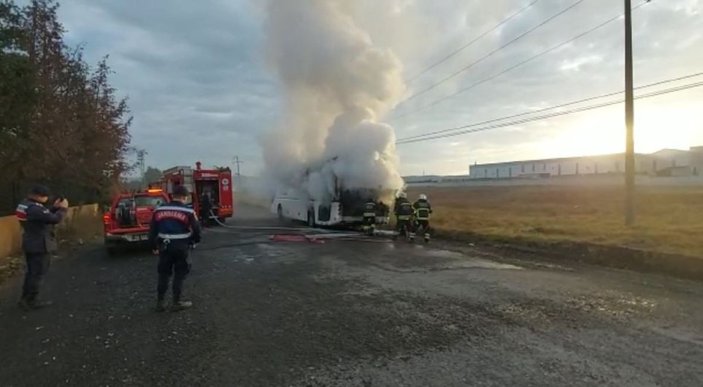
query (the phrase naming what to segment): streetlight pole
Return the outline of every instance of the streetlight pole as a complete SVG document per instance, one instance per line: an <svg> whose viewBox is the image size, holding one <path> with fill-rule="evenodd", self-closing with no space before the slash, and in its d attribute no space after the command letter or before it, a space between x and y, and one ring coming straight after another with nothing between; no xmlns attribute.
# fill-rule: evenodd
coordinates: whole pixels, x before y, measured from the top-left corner
<svg viewBox="0 0 703 387"><path fill-rule="evenodd" d="M625 171L625 222L627 226L632 226L635 221L635 163L634 140L634 102L633 79L633 64L631 0L624 0L625 30L625 112L626 134Z"/></svg>

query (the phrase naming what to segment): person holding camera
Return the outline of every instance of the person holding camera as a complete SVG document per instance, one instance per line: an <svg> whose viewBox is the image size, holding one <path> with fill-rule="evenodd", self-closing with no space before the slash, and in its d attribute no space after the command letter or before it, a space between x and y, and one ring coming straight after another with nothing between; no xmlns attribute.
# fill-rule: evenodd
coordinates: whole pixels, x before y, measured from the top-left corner
<svg viewBox="0 0 703 387"><path fill-rule="evenodd" d="M43 278L48 271L52 253L56 252L58 247L56 239L54 226L60 223L65 217L69 203L65 198L57 198L51 209L45 207L49 197L49 191L47 187L39 185L31 189L27 198L20 203L16 209L16 216L22 228L22 246L25 256L26 262L25 277L19 306L26 310L36 309L51 305L51 301L39 301L37 297Z"/></svg>

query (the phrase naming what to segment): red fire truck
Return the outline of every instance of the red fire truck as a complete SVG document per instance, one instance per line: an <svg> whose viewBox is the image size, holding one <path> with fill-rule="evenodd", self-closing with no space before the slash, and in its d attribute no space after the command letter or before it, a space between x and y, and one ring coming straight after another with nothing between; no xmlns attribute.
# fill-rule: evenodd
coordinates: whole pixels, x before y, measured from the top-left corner
<svg viewBox="0 0 703 387"><path fill-rule="evenodd" d="M226 218L232 217L233 213L234 191L232 179L232 174L230 168L207 169L203 169L200 162L196 162L196 169L188 166L178 166L168 169L163 172L162 179L156 185L152 184L151 188L160 188L170 195L173 191L173 188L178 185L182 185L186 187L191 194L190 203L198 215L202 217L201 210L201 198L205 192L209 192L212 203L212 213L220 222L224 222Z"/></svg>
<svg viewBox="0 0 703 387"><path fill-rule="evenodd" d="M126 193L117 194L113 199L112 204L103 216L104 230L104 242L109 254L113 254L120 246L133 243L146 242L148 238L149 227L153 214L155 208L170 201L168 197L161 189L150 189L144 192Z"/></svg>

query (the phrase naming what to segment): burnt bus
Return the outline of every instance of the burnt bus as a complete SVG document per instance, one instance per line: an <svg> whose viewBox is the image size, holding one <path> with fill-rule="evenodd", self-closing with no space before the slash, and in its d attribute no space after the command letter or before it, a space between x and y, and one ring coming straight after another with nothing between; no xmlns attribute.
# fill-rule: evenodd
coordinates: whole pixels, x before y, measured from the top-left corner
<svg viewBox="0 0 703 387"><path fill-rule="evenodd" d="M324 202L311 199L303 192L293 189L282 189L278 191L272 203L271 211L281 219L290 219L304 221L310 226L354 226L363 224L364 205L372 197L377 203L377 209L376 224L385 224L389 222L390 208L395 192L390 190L383 191L375 189L337 189L336 195L330 201Z"/></svg>

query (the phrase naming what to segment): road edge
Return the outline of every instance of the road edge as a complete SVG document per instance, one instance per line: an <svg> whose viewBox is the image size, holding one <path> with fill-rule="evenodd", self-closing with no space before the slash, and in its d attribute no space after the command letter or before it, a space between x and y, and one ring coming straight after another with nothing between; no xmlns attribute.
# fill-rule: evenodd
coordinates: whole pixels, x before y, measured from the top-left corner
<svg viewBox="0 0 703 387"><path fill-rule="evenodd" d="M539 260L545 258L551 260L568 263L581 263L645 273L663 274L674 277L684 279L703 281L703 257L699 257L637 249L621 246L602 245L586 242L562 241L539 241L516 237L504 237L465 232L450 232L438 230L435 237L448 241L464 243L468 242L487 247L506 249L525 254L524 258Z"/></svg>

